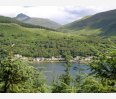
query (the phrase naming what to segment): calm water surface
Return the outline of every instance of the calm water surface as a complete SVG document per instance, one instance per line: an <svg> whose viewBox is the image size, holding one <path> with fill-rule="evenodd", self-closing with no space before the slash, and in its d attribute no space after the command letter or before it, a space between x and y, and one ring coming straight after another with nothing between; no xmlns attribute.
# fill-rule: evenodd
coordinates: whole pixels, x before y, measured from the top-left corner
<svg viewBox="0 0 116 99"><path fill-rule="evenodd" d="M47 62L45 63L34 63L33 66L35 67L40 71L42 71L45 75L48 82L50 82L54 79L55 79L59 78L57 77L64 73L65 73L64 69L65 71L65 66L66 66L65 62ZM81 68L82 72L85 73L89 73L90 72L89 68L86 64L82 64L78 65L77 63L72 63L72 66L70 70L70 73L72 77L76 77L76 76L78 72L79 68Z"/></svg>

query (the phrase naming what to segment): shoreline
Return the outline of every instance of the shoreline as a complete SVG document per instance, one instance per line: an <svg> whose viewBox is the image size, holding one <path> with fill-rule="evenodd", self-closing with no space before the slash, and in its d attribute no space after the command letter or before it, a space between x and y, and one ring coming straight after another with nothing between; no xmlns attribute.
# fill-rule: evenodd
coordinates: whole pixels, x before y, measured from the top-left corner
<svg viewBox="0 0 116 99"><path fill-rule="evenodd" d="M66 62L64 58L60 57L57 57L57 58L53 56L50 58L39 57L35 58L31 57L27 57L17 54L13 56L16 58L18 58L22 60L34 63L43 63L52 62L50 63L59 62ZM69 61L72 62L83 63L87 63L91 62L91 61L93 57L93 56L84 57L78 56Z"/></svg>

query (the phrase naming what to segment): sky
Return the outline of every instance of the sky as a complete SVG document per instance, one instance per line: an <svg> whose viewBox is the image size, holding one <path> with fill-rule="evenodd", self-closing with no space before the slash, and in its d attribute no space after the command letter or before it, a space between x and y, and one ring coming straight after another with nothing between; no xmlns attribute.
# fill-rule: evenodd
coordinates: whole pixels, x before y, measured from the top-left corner
<svg viewBox="0 0 116 99"><path fill-rule="evenodd" d="M96 3L95 0L76 0L75 1L77 5L73 5L69 2L71 4L69 5L71 6L63 4L65 5L63 6L64 5L59 6L58 2L56 6L55 3L53 7L52 3L53 3L52 1L50 6L49 4L47 5L41 5L43 4L39 5L38 3L33 3L29 4L29 2L28 3L22 2L22 3L18 0L14 0L18 2L15 2L5 3L5 1L12 1L10 0L5 0L1 2L1 0L0 1L0 15L8 16L11 17L15 17L17 14L22 13L23 13L31 17L46 18L50 19L58 23L62 24L66 24L75 20L81 19L82 17L95 14L101 12L114 9L116 8L116 3L112 3L115 1L113 0L102 0L100 3L100 0L96 0L98 1ZM32 1L32 0L21 0L24 1ZM64 0L62 2L62 3L64 2L65 4ZM42 0L44 1L46 0ZM58 0L60 1L62 0ZM66 1L70 1L69 0ZM34 1L36 0L33 0ZM74 1L72 0L71 1ZM79 1L77 2L76 1ZM90 1L92 2L89 2ZM105 2L102 2L103 1Z"/></svg>

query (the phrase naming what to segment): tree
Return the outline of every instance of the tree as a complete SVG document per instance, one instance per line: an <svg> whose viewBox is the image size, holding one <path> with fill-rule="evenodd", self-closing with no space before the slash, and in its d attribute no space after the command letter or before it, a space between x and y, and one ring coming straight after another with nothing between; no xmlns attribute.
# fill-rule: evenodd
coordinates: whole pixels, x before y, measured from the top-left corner
<svg viewBox="0 0 116 99"><path fill-rule="evenodd" d="M90 65L91 71L95 74L97 75L95 76L99 76L106 79L112 80L116 80L116 51L114 51L112 52L103 54L99 54L97 57L95 57L93 61Z"/></svg>
<svg viewBox="0 0 116 99"><path fill-rule="evenodd" d="M90 68L92 72L91 75L92 73L95 77L99 78L100 81L104 87L107 87L107 92L115 92L116 90L116 50L115 50L113 51L112 51L108 53L108 52L103 54L99 54L98 56L94 58L92 63L90 63Z"/></svg>
<svg viewBox="0 0 116 99"><path fill-rule="evenodd" d="M88 78L87 76L84 80L83 78L83 81L81 85L81 93L94 93L107 92L107 87L103 86L103 84L98 80L94 77L90 76Z"/></svg>
<svg viewBox="0 0 116 99"><path fill-rule="evenodd" d="M77 69L77 73L76 78L74 83L77 89L77 92L81 92L82 88L81 87L83 80L86 76L83 72L83 69L81 67L81 60L84 58L80 57L79 57L77 61L78 65Z"/></svg>
<svg viewBox="0 0 116 99"><path fill-rule="evenodd" d="M65 55L65 59L66 63L65 67L66 69L65 68L65 73L60 76L58 81L54 82L53 84L53 88L52 92L56 92L54 93L58 92L62 92L60 93L65 92L66 93L74 91L71 85L72 81L72 78L70 74L70 70L71 66L72 66L70 61L72 57L69 55Z"/></svg>
<svg viewBox="0 0 116 99"><path fill-rule="evenodd" d="M40 73L33 67L29 65L23 61L19 59L17 59L13 57L13 53L12 50L13 46L11 46L9 50L8 56L4 59L0 61L0 76L1 92L7 93L10 92L45 92L46 88L45 90L45 81L41 74L42 73Z"/></svg>
<svg viewBox="0 0 116 99"><path fill-rule="evenodd" d="M11 58L11 56L8 56L8 57L0 62L0 73L1 77L0 78L1 78L1 82L5 83L4 84L3 88L3 92L6 92L4 93L9 92L13 92L13 87L16 83L17 84L24 82L28 80L30 71L31 71L31 67L25 66L27 65L18 60Z"/></svg>

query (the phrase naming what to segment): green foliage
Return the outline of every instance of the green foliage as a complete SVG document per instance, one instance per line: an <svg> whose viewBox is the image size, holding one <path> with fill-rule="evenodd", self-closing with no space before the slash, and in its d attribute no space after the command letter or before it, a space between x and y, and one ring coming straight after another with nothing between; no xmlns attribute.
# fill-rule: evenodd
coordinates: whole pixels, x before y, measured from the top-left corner
<svg viewBox="0 0 116 99"><path fill-rule="evenodd" d="M99 82L103 87L105 89L98 92L115 92L116 90L116 75L115 77L116 71L116 50L111 51L110 49L110 52L109 52L102 54L98 54L98 56L94 58L92 64L91 62L90 66L92 73L90 74L92 74L99 79L99 80L98 84Z"/></svg>
<svg viewBox="0 0 116 99"><path fill-rule="evenodd" d="M108 79L112 80L116 80L116 75L115 77L116 71L116 51L115 51L108 53L104 53L103 55L101 54L94 58L93 62L90 64L91 69L94 73L94 75L95 73L97 77L98 76Z"/></svg>
<svg viewBox="0 0 116 99"><path fill-rule="evenodd" d="M100 56L97 56L90 65L91 70L93 70L93 76L85 75L82 73L81 68L82 67L79 67L77 78L72 78L70 74L71 63L70 62L71 57L70 55L65 53L66 66L65 67L65 73L61 75L54 81L52 86L50 88L46 83L46 81L42 73L43 72L40 72L33 67L22 61L13 57L12 49L13 45L12 45L9 50L8 56L2 59L1 58L0 67L0 92L4 92L14 93L12 92L19 93L28 93L26 92L33 93L33 92L36 93L42 92L43 93L47 92L60 93L97 93L106 92L104 93L111 92L116 92L116 85L115 70L116 54L115 50L111 52L104 55L100 54ZM103 73L106 72L106 68L110 69L109 70L107 73Z"/></svg>
<svg viewBox="0 0 116 99"><path fill-rule="evenodd" d="M11 47L7 57L1 60L0 63L0 92L8 93L8 92L12 93L10 92L43 92L47 91L47 86L46 88L45 80L41 73L38 72L34 67L30 66L26 63L20 60L13 57L13 54L11 50L12 50L12 47Z"/></svg>
<svg viewBox="0 0 116 99"><path fill-rule="evenodd" d="M8 53L2 49L0 49L0 61L6 57Z"/></svg>
<svg viewBox="0 0 116 99"><path fill-rule="evenodd" d="M60 81L56 82L58 81L54 82L52 90L52 93L72 93L76 92L76 89L74 87L70 86L63 82Z"/></svg>
<svg viewBox="0 0 116 99"><path fill-rule="evenodd" d="M70 54L72 57L81 56L88 56L95 55L98 51L103 52L107 50L108 49L112 49L116 45L115 38L111 39L110 41L106 38L102 39L101 37L93 36L95 37L87 36L80 36L73 34L67 34L53 31L41 29L33 28L25 28L20 26L16 24L10 23L12 24L4 23L0 23L0 49L2 50L6 50L8 45L11 43L14 43L15 45L14 49L13 50L15 54L20 54L24 56L33 57L49 57L56 56L54 57L60 56L64 57L65 56L64 53Z"/></svg>
<svg viewBox="0 0 116 99"><path fill-rule="evenodd" d="M98 80L93 77L88 77L84 79L82 84L81 87L81 92L84 93L101 93L99 92L103 93L101 92L108 92L105 90L107 90L107 86L106 89L103 85L100 81L96 81Z"/></svg>
<svg viewBox="0 0 116 99"><path fill-rule="evenodd" d="M71 87L72 80L72 76L71 78L70 71L71 65L70 60L71 56L69 54L68 57L65 53L65 58L66 64L65 69L66 67L65 71L66 72L59 77L59 81L54 82L53 84L53 88L52 92L55 93L59 92L60 93L65 93L72 92L71 88L72 86Z"/></svg>

